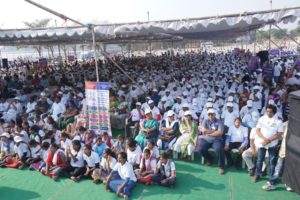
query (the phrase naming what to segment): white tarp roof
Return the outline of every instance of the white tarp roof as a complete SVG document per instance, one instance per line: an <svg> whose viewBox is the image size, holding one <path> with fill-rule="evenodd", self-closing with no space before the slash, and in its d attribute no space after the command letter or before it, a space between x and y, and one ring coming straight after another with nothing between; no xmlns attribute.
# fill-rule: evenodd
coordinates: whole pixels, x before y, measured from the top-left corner
<svg viewBox="0 0 300 200"><path fill-rule="evenodd" d="M177 20L173 20L146 22L130 23L117 24L99 25L95 26L96 40L98 42L116 43L125 41L154 40L176 40L184 38L185 39L201 39L206 40L225 39L237 37L242 35L250 31L258 29L270 23L285 23L294 22L300 15L300 7L295 8L288 8L279 10L265 11L219 16ZM20 29L0 30L0 45L39 44L76 43L87 43L91 42L91 32L85 27L65 27L63 28L31 29Z"/></svg>

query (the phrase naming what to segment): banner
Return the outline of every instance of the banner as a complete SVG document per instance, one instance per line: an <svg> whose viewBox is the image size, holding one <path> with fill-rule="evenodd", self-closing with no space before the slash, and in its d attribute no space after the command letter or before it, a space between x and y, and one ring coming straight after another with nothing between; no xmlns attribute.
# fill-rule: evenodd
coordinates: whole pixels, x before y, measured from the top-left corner
<svg viewBox="0 0 300 200"><path fill-rule="evenodd" d="M85 86L86 96L88 111L88 119L89 129L92 130L100 132L107 132L111 134L110 118L109 109L109 83L105 82L85 82Z"/></svg>

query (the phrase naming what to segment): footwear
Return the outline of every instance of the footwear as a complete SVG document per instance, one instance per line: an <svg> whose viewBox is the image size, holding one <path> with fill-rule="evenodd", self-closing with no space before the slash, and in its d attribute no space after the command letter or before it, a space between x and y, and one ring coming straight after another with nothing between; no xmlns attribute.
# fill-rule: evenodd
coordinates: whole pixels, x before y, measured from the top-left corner
<svg viewBox="0 0 300 200"><path fill-rule="evenodd" d="M289 192L293 192L293 189L285 184L286 190Z"/></svg>
<svg viewBox="0 0 300 200"><path fill-rule="evenodd" d="M258 176L254 176L252 180L253 182L254 183L255 183L261 178Z"/></svg>
<svg viewBox="0 0 300 200"><path fill-rule="evenodd" d="M275 188L277 187L269 182L266 183L266 184L262 186L262 189L266 191L269 191L277 189Z"/></svg>
<svg viewBox="0 0 300 200"><path fill-rule="evenodd" d="M223 168L219 168L218 173L219 171L219 174L223 175L225 172Z"/></svg>
<svg viewBox="0 0 300 200"><path fill-rule="evenodd" d="M212 163L210 162L206 162L205 165L208 166L212 166Z"/></svg>
<svg viewBox="0 0 300 200"><path fill-rule="evenodd" d="M254 176L255 172L255 168L251 168L253 169L249 169L249 176Z"/></svg>
<svg viewBox="0 0 300 200"><path fill-rule="evenodd" d="M123 196L124 200L128 200L128 196L124 194Z"/></svg>

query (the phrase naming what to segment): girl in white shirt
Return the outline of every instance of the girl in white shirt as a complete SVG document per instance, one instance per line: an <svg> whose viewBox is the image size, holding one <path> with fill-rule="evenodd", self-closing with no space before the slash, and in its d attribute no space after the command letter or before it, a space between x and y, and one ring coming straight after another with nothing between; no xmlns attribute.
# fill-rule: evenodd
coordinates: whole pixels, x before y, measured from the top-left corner
<svg viewBox="0 0 300 200"><path fill-rule="evenodd" d="M156 158L151 155L151 151L149 149L145 149L143 153L143 155L140 162L140 168L135 170L135 173L137 177L138 181L139 182L148 184L151 183L151 178L154 173L154 172L157 162Z"/></svg>
<svg viewBox="0 0 300 200"><path fill-rule="evenodd" d="M106 148L103 152L103 156L100 165L100 169L95 169L92 175L94 181L92 182L97 183L101 181L104 181L108 175L109 175L116 164L117 162L115 158L113 157L112 156L112 150L108 148Z"/></svg>

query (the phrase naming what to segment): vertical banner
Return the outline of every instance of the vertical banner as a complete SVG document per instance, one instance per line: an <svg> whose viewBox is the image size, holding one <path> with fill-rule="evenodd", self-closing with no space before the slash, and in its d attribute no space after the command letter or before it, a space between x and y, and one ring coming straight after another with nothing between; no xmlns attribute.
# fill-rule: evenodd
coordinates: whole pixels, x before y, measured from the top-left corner
<svg viewBox="0 0 300 200"><path fill-rule="evenodd" d="M105 131L111 134L110 120L109 109L109 83L105 82L85 82L85 87L87 104L88 108L88 117L89 129L92 130L101 132Z"/></svg>

